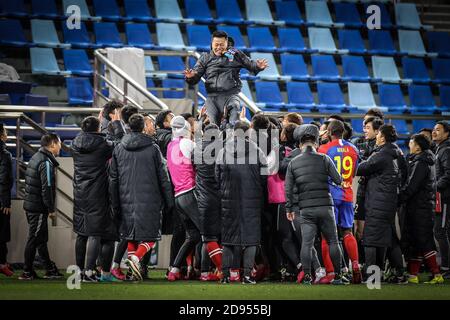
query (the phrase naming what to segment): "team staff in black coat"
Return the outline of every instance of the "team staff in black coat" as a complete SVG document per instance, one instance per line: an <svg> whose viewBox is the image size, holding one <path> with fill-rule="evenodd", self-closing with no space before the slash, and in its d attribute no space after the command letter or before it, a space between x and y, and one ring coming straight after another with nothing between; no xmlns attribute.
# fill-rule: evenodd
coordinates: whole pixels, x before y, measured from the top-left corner
<svg viewBox="0 0 450 320"><path fill-rule="evenodd" d="M7 263L7 244L10 240L10 225L11 203L11 190L13 185L12 158L11 154L6 148L7 132L2 123L0 123L0 272L8 276L12 276L13 272Z"/></svg>
<svg viewBox="0 0 450 320"><path fill-rule="evenodd" d="M156 127L156 135L155 137L158 145L164 158L167 158L167 145L171 142L172 138L172 129L170 126L171 121L174 116L171 110L165 110L160 112L157 116L155 121Z"/></svg>
<svg viewBox="0 0 450 320"><path fill-rule="evenodd" d="M408 170L409 174L405 188L401 191L401 202L406 205L405 224L404 240L407 244L406 256L408 261L409 283L419 283L418 275L422 261L425 260L425 262L433 274L433 279L428 283L443 283L444 279L440 273L440 269L436 259L436 250L433 233L434 214L435 180L435 155L430 151L431 141L423 135L418 134L411 137L409 144L410 153L408 157Z"/></svg>
<svg viewBox="0 0 450 320"><path fill-rule="evenodd" d="M256 283L250 276L255 259L256 249L261 240L261 217L264 204L264 196L267 186L267 172L263 172L267 165L266 157L254 142L244 137L245 132L249 129L249 125L241 121L236 121L234 131L234 135L228 138L217 157L216 172L216 179L220 186L221 206L221 233L223 248L223 282L229 283L230 269L233 263L233 257L240 257L242 248L244 248L244 283Z"/></svg>
<svg viewBox="0 0 450 320"><path fill-rule="evenodd" d="M118 230L118 223L112 219L111 209L109 203L108 180L108 171L109 163L114 147L114 143L107 140L106 136L100 132L100 121L95 117L91 116L84 119L81 124L82 131L74 140L72 144L72 152L74 163L74 177L73 182L74 198L73 225L74 231L77 235L76 248L76 259L78 267L83 271L86 252L86 241L90 237L86 272L85 273L86 279L94 280L92 273L95 268L97 259L101 251L102 272L101 281L107 281L112 279L109 274L114 248L114 241L119 241Z"/></svg>
<svg viewBox="0 0 450 320"><path fill-rule="evenodd" d="M57 278L62 277L55 265L50 259L47 246L48 238L48 227L47 218L55 216L55 201L56 189L55 180L56 168L60 165L55 157L59 154L61 147L61 142L59 138L56 134L46 134L41 139L41 147L38 152L34 154L27 166L25 177L25 187L24 208L29 226L29 230L28 237L25 249L25 254L24 273L18 278L21 280L32 280L38 277L33 268L33 264L37 250L44 261L47 271L44 278Z"/></svg>
<svg viewBox="0 0 450 320"><path fill-rule="evenodd" d="M449 265L450 247L449 243L450 239L450 137L449 139L450 127L447 121L438 121L435 126L432 133L433 141L437 144L436 155L436 177L437 181L436 186L438 194L437 202L438 202L434 229L435 237L438 242L441 255L441 269L445 278L450 277Z"/></svg>
<svg viewBox="0 0 450 320"><path fill-rule="evenodd" d="M406 161L400 149L394 143L397 138L396 129L391 125L382 125L377 135L376 142L377 147L374 152L367 160L360 163L356 175L365 177L367 181L365 189L365 223L363 237L365 251L366 267L373 265L377 265L381 268L383 267L387 249L391 247L390 258L391 265L393 265L397 272L395 282L405 282L403 275L403 265L400 249L395 238L395 220L398 204L398 197L399 189L402 185L402 178L406 179Z"/></svg>
<svg viewBox="0 0 450 320"><path fill-rule="evenodd" d="M156 241L160 240L161 218L161 211L164 206L171 208L174 204L172 189L161 153L153 138L143 133L145 120L142 115L136 114L130 117L129 122L131 133L124 136L122 140L114 149L110 171L110 187L111 201L114 217L121 221L120 231L122 238L128 240L128 248L133 250L129 250L129 258L127 262L136 277L141 280L140 267L140 260L151 248Z"/></svg>

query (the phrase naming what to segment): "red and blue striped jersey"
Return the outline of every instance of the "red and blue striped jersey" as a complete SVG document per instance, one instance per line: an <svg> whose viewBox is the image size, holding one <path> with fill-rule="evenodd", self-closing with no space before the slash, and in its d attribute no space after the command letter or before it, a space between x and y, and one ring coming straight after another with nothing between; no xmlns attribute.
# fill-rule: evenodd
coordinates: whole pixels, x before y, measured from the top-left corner
<svg viewBox="0 0 450 320"><path fill-rule="evenodd" d="M328 155L333 161L338 171L341 175L343 180L343 186L337 186L330 182L330 189L333 199L351 202L353 201L353 195L352 184L358 163L359 153L356 147L351 143L342 139L338 139L327 143L319 147L318 152Z"/></svg>

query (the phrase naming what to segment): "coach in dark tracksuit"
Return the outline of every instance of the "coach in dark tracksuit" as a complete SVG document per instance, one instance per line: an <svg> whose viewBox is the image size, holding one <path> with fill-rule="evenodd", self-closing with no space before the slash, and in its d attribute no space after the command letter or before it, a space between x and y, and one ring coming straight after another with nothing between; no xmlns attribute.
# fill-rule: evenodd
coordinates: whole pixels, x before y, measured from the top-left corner
<svg viewBox="0 0 450 320"><path fill-rule="evenodd" d="M330 249L330 255L333 262L334 270L340 270L341 254L338 242L337 230L333 208L334 204L329 191L328 179L330 177L335 184L339 185L343 182L332 160L326 155L318 154L315 148L319 143L319 130L315 125L302 125L297 129L295 135L300 142L301 150L301 154L293 159L288 166L285 182L286 200L286 210L289 220L293 221L298 214L300 220L302 237L301 260L305 275L304 282L310 284L312 280L311 273L311 266L314 241L319 229L328 242ZM334 283L341 282L340 276L336 276Z"/></svg>
<svg viewBox="0 0 450 320"><path fill-rule="evenodd" d="M82 131L74 140L72 144L72 152L74 163L74 177L73 182L74 198L73 225L74 231L77 235L76 248L76 259L78 267L83 270L84 266L87 239L90 238L86 271L94 271L97 258L100 253L103 272L109 272L114 251L114 241L118 241L118 222L113 220L109 203L108 180L108 171L109 163L114 147L114 143L108 140L104 134L99 133L100 123L96 117L87 117L81 124Z"/></svg>
<svg viewBox="0 0 450 320"><path fill-rule="evenodd" d="M241 68L245 68L256 75L259 72L265 69L268 65L265 59L253 61L244 53L236 49L228 50L228 35L223 31L215 31L212 35L211 51L207 53L203 53L195 65L193 69L185 70L186 81L190 84L197 84L204 75L206 81L205 85L208 97L205 103L207 109L207 113L211 123L219 125L225 112L230 115L229 120L232 126L238 120L239 116L240 101L238 95L240 93L242 85L239 74Z"/></svg>
<svg viewBox="0 0 450 320"><path fill-rule="evenodd" d="M11 191L13 184L13 176L12 157L10 152L6 150L7 131L0 122L0 272L8 276L12 276L13 272L7 264L7 244L10 240L11 235L10 230L11 198Z"/></svg>
<svg viewBox="0 0 450 320"><path fill-rule="evenodd" d="M61 147L61 142L58 136L54 134L46 134L41 139L41 147L38 152L34 154L28 164L25 176L25 187L24 208L29 226L29 230L28 237L25 249L25 257L24 272L19 279L24 280L32 280L37 277L33 269L33 264L37 249L40 256L44 261L47 271L45 278L50 278L61 277L55 265L50 259L47 246L48 238L48 226L47 219L55 214L55 203L56 189L55 180L56 168L60 165L55 157L59 154Z"/></svg>
<svg viewBox="0 0 450 320"><path fill-rule="evenodd" d="M241 257L240 251L244 248L244 283L256 283L250 277L255 258L256 248L261 242L261 217L264 204L264 196L267 189L267 172L263 172L267 165L266 158L263 153L254 142L244 137L242 133L248 130L250 126L238 120L235 126L235 134L226 141L224 147L217 156L216 173L216 179L219 184L221 200L221 235L224 248L223 261L224 282L229 282L230 270L234 257Z"/></svg>

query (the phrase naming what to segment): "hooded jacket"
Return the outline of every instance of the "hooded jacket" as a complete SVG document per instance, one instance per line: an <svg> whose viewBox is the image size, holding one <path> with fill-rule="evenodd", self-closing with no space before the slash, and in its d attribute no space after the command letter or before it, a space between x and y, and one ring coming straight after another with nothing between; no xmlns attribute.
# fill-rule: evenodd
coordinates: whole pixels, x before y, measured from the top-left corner
<svg viewBox="0 0 450 320"><path fill-rule="evenodd" d="M113 143L107 140L105 135L100 133L89 133L81 132L74 140L72 144L72 152L74 163L74 170L73 189L74 195L73 224L74 232L81 235L88 236L98 236L103 239L112 240L118 240L118 222L113 220L111 210L109 203L108 174L109 161L112 155L114 147Z"/></svg>
<svg viewBox="0 0 450 320"><path fill-rule="evenodd" d="M133 132L124 136L121 142L114 148L110 172L110 186L111 202L114 214L120 221L121 238L133 241L155 241L160 239L161 219L161 211L165 205L170 210L174 204L172 189L165 164L158 146L153 138L141 133Z"/></svg>
<svg viewBox="0 0 450 320"><path fill-rule="evenodd" d="M442 201L446 203L450 203L450 138L441 143L437 146L436 155L436 173L437 181L436 188L437 186L437 191L441 193Z"/></svg>
<svg viewBox="0 0 450 320"><path fill-rule="evenodd" d="M172 129L170 128L158 128L156 131L156 141L160 149L162 154L165 159L167 158L167 148L172 139Z"/></svg>

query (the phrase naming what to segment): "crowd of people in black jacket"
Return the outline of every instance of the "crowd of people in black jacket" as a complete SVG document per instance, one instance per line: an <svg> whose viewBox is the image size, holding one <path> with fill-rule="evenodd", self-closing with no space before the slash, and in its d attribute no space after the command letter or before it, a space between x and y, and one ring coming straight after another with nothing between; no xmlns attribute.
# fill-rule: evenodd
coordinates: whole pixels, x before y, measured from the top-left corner
<svg viewBox="0 0 450 320"><path fill-rule="evenodd" d="M432 273L428 283L439 284L449 277L450 127L446 121L438 121L434 128L425 128L409 138L409 153L406 157L396 143L398 137L394 126L386 122L380 109L369 109L364 118L364 136L352 137L352 128L338 115L331 116L323 123L304 124L300 113L289 113L280 118L257 113L250 121L245 119L245 107L231 126L226 120L219 126L210 119L203 108L198 117L190 114L175 115L167 109L156 116L139 113L137 108L114 101L106 104L98 117L90 116L82 121L81 130L71 145L74 164L73 193L74 198L73 229L77 236L75 250L76 263L85 282L139 281L147 278L150 254L163 234L171 234L170 261L166 276L168 280L195 279L225 283L237 281L252 284L263 279L323 284L360 283L367 279L369 266L378 266L384 273L384 280L393 283L418 283L422 267ZM33 265L37 250L46 267L44 278L62 278L48 251L48 218L55 215L55 175L61 143L57 134L45 134L41 140L41 147L29 161L26 173L24 207L29 227L24 257L24 270L19 279L30 280L37 278ZM7 244L10 240L10 227L12 175L12 156L6 149L7 130L0 127L0 272L10 277L14 274L7 260ZM353 176L358 176L356 200L346 198L353 216L344 223L336 212L344 209L335 193L350 196ZM355 149L357 164L349 170L349 163L326 155L331 145L348 158ZM124 255L128 271L124 274L121 265Z"/></svg>

